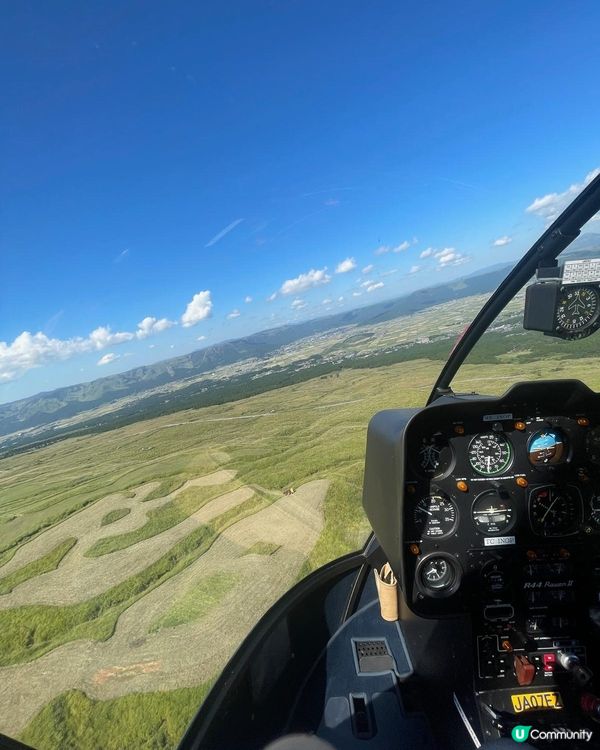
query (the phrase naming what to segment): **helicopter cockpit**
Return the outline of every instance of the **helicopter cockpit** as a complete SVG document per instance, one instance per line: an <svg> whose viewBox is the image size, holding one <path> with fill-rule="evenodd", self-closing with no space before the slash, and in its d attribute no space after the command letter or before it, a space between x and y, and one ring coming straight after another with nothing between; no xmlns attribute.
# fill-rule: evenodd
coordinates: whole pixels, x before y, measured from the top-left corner
<svg viewBox="0 0 600 750"><path fill-rule="evenodd" d="M424 408L399 408L379 412L369 422L362 503L374 532L360 554L337 559L298 584L268 612L225 669L184 738L181 748L263 748L276 739L282 748L489 748L528 742L523 746L600 747L600 395L575 377L554 377L552 370L513 383L498 396L456 392L451 386L459 369L489 326L525 286L522 327L568 348L583 345L600 327L600 258L557 259L600 208L600 176L595 178L542 236L495 291L456 344ZM386 564L399 589L397 616L383 619L373 574Z"/></svg>

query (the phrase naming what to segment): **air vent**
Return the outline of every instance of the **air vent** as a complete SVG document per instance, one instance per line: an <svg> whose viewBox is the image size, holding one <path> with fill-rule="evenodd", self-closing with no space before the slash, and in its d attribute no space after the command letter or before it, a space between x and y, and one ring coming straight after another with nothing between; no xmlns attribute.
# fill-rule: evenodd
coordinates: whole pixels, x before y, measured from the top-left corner
<svg viewBox="0 0 600 750"><path fill-rule="evenodd" d="M375 639L373 640L355 640L354 645L359 673L378 673L394 670L395 663L385 639Z"/></svg>

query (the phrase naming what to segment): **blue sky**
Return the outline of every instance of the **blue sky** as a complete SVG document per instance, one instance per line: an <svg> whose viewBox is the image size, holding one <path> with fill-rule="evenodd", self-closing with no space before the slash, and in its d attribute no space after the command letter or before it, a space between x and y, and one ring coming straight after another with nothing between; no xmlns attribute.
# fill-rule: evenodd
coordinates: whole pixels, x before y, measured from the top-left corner
<svg viewBox="0 0 600 750"><path fill-rule="evenodd" d="M0 128L0 402L110 374L264 328L377 301L518 256L544 228L549 218L600 164L600 101L597 94L599 3L468 2L450 3L259 1L185 3L145 2L27 2L4 5L0 32L2 109Z"/></svg>

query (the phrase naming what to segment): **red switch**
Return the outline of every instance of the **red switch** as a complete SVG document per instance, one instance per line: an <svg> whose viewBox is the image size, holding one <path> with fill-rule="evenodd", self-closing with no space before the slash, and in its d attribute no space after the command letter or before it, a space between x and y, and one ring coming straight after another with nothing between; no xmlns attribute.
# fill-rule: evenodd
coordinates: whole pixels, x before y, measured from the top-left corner
<svg viewBox="0 0 600 750"><path fill-rule="evenodd" d="M519 686L528 686L533 682L535 675L535 666L528 658L528 657L522 654L514 654L514 668Z"/></svg>
<svg viewBox="0 0 600 750"><path fill-rule="evenodd" d="M549 672L553 672L555 668L556 662L556 653L543 653L543 662L544 670Z"/></svg>

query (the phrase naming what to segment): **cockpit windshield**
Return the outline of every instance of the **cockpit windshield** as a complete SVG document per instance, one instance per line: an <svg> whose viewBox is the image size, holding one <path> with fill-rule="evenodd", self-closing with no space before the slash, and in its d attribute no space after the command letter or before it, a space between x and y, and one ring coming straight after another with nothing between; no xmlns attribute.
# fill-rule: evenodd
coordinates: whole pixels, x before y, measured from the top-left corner
<svg viewBox="0 0 600 750"><path fill-rule="evenodd" d="M476 343L452 381L453 392L471 392L494 395L501 395L513 384L521 381L557 378L579 379L594 390L600 390L600 337L596 336L600 314L600 215L596 215L583 226L580 234L557 259L557 263L541 269L508 303Z"/></svg>

